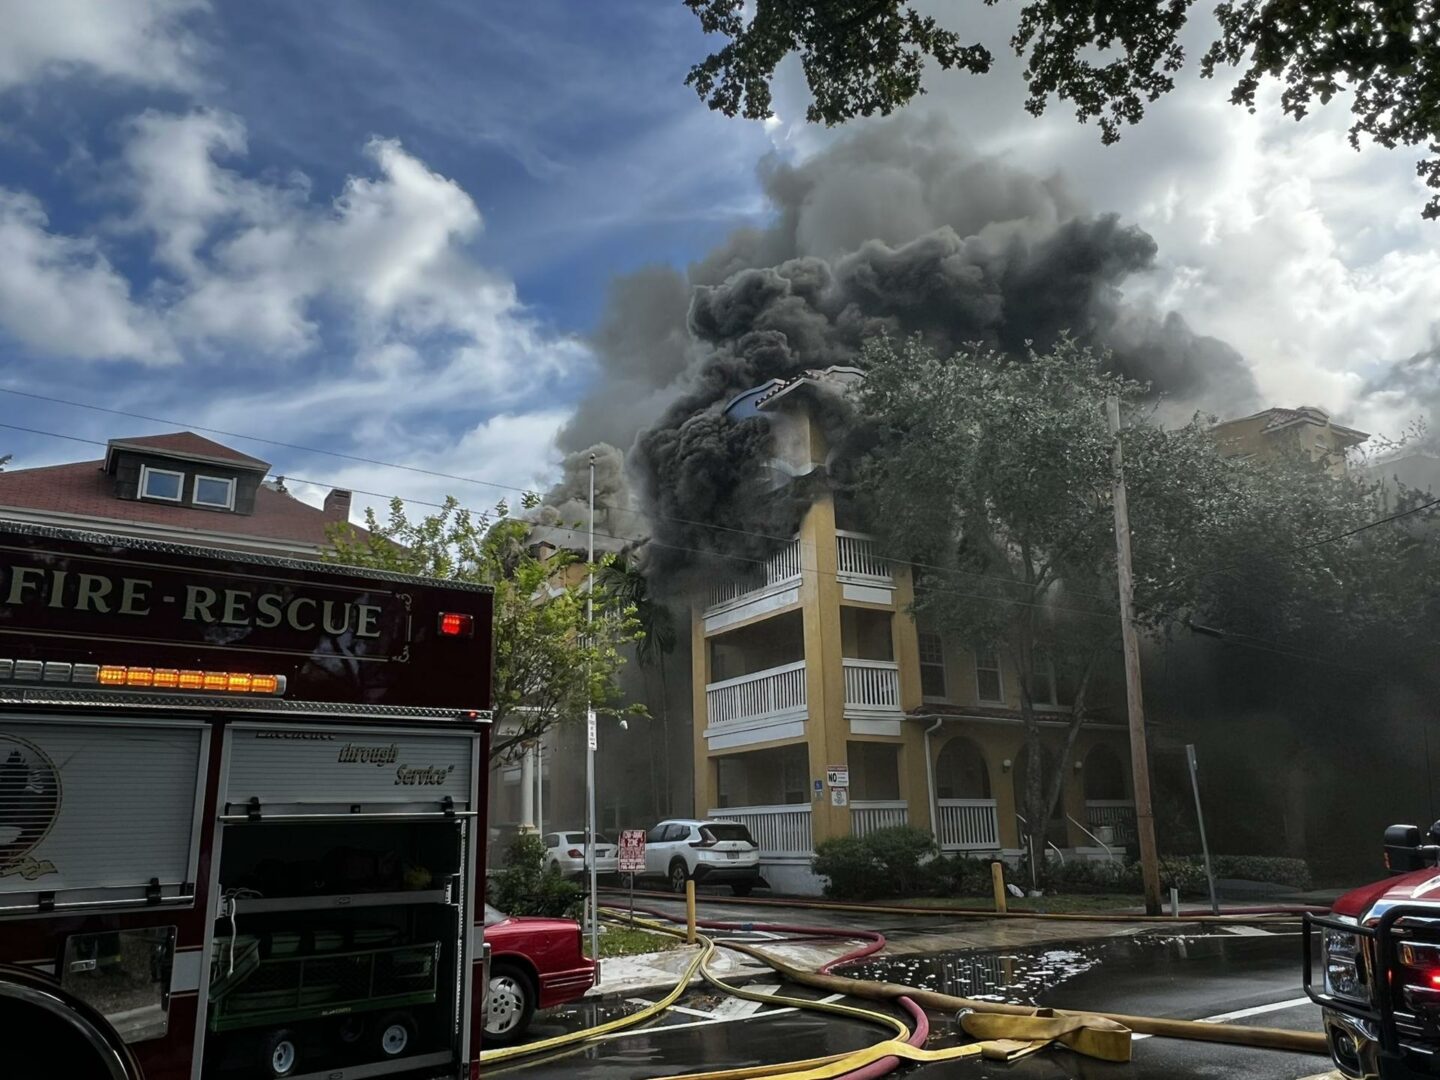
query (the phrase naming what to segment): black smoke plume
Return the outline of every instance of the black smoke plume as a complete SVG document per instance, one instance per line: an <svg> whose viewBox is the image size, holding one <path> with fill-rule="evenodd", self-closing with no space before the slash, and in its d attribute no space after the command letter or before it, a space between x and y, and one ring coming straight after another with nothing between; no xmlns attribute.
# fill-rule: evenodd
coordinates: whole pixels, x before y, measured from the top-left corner
<svg viewBox="0 0 1440 1080"><path fill-rule="evenodd" d="M652 518L653 558L672 569L706 550L753 557L767 542L743 532L787 535L804 501L803 485L777 500L758 476L769 451L768 422L762 417L734 423L720 412L735 395L772 378L789 378L809 369L856 362L863 340L878 333L919 334L942 352L976 341L1009 351L1050 346L1062 332L1113 350L1117 367L1175 401L1231 413L1254 404L1255 386L1241 356L1222 342L1193 333L1178 314L1153 312L1125 302L1124 285L1154 267L1156 242L1112 213L1088 214L1071 199L1059 179L1041 179L967 150L945 124L902 119L869 126L801 165L768 162L761 176L775 219L767 228L740 230L685 273L654 267L618 281L594 343L602 365L598 385L562 435L562 445L575 448L598 440L629 447L629 471Z"/></svg>

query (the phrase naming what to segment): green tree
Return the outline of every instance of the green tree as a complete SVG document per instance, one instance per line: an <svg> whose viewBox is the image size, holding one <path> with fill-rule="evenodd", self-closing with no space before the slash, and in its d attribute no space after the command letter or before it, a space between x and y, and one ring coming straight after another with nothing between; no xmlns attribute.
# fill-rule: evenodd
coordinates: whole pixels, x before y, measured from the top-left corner
<svg viewBox="0 0 1440 1080"><path fill-rule="evenodd" d="M645 574L634 558L620 557L605 566L601 573L602 582L621 604L634 610L637 624L636 657L643 672L657 670L660 684L660 742L650 741L650 763L654 814L658 818L672 813L669 796L670 788L664 775L670 764L670 740L666 659L675 649L678 639L673 611L661 601L651 595ZM666 805L660 806L663 791Z"/></svg>
<svg viewBox="0 0 1440 1080"><path fill-rule="evenodd" d="M1211 434L1211 417L1168 429L1155 422L1143 386L1107 370L1106 358L1063 338L1051 351L1013 358L976 346L942 359L918 339L870 341L863 354L867 377L858 392L871 443L858 472L859 495L886 551L921 565L915 603L916 615L974 648L996 649L1018 675L1027 764L1022 803L1035 849L1060 799L1064 769L1045 784L1035 691L1055 679L1071 689L1071 716L1060 761L1067 761L1088 710L1095 680L1118 656L1112 449L1104 405L1112 395L1124 404L1123 445L1132 524L1138 624L1159 639L1206 619L1257 642L1285 639L1336 653L1383 630L1388 645L1433 633L1434 587L1440 583L1434 534L1393 522L1371 525L1386 516L1385 487L1307 457L1270 462L1225 455Z"/></svg>
<svg viewBox="0 0 1440 1080"><path fill-rule="evenodd" d="M1218 32L1202 56L1200 70L1208 79L1222 66L1242 69L1229 100L1254 112L1259 85L1268 78L1282 82L1281 109L1296 120L1343 91L1353 94L1350 141L1358 150L1362 135L1385 147L1431 144L1432 156L1417 167L1431 189L1440 189L1440 18L1433 3L1326 0L1302 4L1286 0L1219 0L1214 9ZM910 0L685 0L706 33L723 35L730 41L693 67L686 80L712 109L759 120L771 115L771 81L780 62L797 53L812 94L807 119L834 125L858 115L888 114L922 92L925 62L982 75L993 65L991 52L915 11ZM1138 123L1148 105L1170 90L1187 57L1179 38L1190 17L1192 0L1157 0L1125 4L1085 4L1055 0L1034 0L1021 6L1010 46L1026 63L1027 111L1040 116L1053 97L1072 104L1081 123L1097 120L1106 145L1118 140L1122 125ZM1424 217L1440 217L1439 193L1424 206Z"/></svg>
<svg viewBox="0 0 1440 1080"><path fill-rule="evenodd" d="M635 609L605 584L603 572L588 576L571 551L538 549L529 543L529 523L512 518L502 501L491 515L477 517L448 497L441 511L411 522L400 499L392 500L384 525L367 509L365 533L341 527L332 531L327 561L491 585L494 590L494 731L491 758L504 758L557 725L583 720L588 704L604 715L646 715L643 705L625 704L617 683L625 646L640 639ZM586 621L587 598L594 601L593 629Z"/></svg>

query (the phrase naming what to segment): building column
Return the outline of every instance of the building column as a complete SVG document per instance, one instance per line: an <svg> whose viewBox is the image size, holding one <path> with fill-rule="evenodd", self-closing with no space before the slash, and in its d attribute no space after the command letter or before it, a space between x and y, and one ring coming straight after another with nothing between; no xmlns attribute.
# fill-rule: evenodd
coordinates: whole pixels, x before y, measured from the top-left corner
<svg viewBox="0 0 1440 1080"><path fill-rule="evenodd" d="M807 738L812 779L824 779L827 765L847 765L848 723L844 714L845 691L840 616L841 587L839 583L833 499L827 494L817 498L799 528L802 571L803 625L808 707ZM851 834L850 808L833 806L830 788L825 784L817 800L812 796L812 829L814 842Z"/></svg>
<svg viewBox="0 0 1440 1080"><path fill-rule="evenodd" d="M536 832L535 820L536 762L536 748L534 742L525 744L523 748L521 760L521 799L520 832Z"/></svg>

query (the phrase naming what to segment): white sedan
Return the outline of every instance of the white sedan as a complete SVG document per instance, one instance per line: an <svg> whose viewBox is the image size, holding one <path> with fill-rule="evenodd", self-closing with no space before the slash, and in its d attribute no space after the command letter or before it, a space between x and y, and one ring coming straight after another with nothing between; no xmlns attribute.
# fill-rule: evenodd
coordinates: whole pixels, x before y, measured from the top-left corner
<svg viewBox="0 0 1440 1080"><path fill-rule="evenodd" d="M581 877L588 871L585 859L585 834L583 830L545 834L543 840L546 848L545 863L547 867L567 877ZM597 833L595 837L595 859L597 874L612 875L618 872L618 848L603 834Z"/></svg>

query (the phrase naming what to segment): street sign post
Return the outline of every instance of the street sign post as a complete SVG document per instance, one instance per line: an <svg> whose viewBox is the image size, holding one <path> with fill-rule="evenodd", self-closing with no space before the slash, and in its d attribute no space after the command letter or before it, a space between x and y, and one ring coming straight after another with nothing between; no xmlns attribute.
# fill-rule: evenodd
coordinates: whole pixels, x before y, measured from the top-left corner
<svg viewBox="0 0 1440 1080"><path fill-rule="evenodd" d="M620 838L618 870L629 875L630 899L630 920L634 923L634 891L636 874L645 870L645 831L636 829L622 830Z"/></svg>

